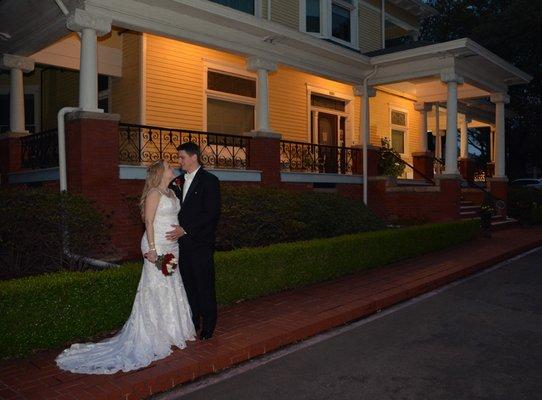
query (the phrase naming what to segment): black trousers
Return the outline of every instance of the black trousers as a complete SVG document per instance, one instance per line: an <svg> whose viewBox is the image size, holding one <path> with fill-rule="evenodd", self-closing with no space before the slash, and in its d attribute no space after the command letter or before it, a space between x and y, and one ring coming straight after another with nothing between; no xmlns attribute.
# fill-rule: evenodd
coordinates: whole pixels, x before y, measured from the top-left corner
<svg viewBox="0 0 542 400"><path fill-rule="evenodd" d="M199 327L200 315L203 323L202 328L203 332L213 334L217 320L217 307L215 285L214 250L213 246L204 245L186 246L182 245L180 248L179 260L180 264L179 268L189 303L192 313L192 318L195 326Z"/></svg>

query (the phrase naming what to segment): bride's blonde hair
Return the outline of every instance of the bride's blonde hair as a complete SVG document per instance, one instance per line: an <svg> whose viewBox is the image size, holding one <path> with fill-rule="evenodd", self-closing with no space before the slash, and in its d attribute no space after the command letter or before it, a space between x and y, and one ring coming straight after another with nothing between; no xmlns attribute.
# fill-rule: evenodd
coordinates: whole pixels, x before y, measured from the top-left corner
<svg viewBox="0 0 542 400"><path fill-rule="evenodd" d="M160 185L165 168L164 161L161 159L154 162L148 166L147 170L147 174L143 191L140 200L140 209L141 217L144 222L145 219L145 204L146 198L148 194L151 189L156 188Z"/></svg>

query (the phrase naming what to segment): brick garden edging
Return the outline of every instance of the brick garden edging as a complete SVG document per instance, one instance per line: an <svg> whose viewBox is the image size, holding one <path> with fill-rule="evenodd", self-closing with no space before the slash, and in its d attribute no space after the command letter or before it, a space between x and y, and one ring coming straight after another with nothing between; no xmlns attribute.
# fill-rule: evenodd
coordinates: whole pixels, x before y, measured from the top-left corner
<svg viewBox="0 0 542 400"><path fill-rule="evenodd" d="M218 371L343 324L369 315L381 309L424 293L531 249L542 245L542 229L512 228L496 232L491 239L479 239L466 244L371 271L260 298L221 309L218 330L211 341L190 343L184 351L176 351L169 357L139 371L103 376L73 374L58 370L53 359L61 349L39 353L26 359L0 361L0 399L139 399L214 372Z"/></svg>

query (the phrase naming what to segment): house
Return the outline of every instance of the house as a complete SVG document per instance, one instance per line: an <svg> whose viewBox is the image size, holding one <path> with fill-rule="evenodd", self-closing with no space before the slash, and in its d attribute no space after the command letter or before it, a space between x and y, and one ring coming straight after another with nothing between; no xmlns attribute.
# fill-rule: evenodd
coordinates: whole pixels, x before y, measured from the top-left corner
<svg viewBox="0 0 542 400"><path fill-rule="evenodd" d="M32 3L6 0L0 3L0 50L4 72L0 77L0 129L6 132L1 140L3 184L45 184L55 186L62 177L58 167L57 111L66 105L82 109L68 117L66 128L68 187L98 197L97 185L116 190L121 198L127 194L120 187L137 194L148 163L160 157L176 162L176 145L185 140L195 140L203 147L204 163L224 181L280 185L297 190L328 190L362 198L378 213L386 217L438 220L461 217L461 200L480 201L485 189L501 200L506 200L505 149L505 108L508 86L530 82L531 77L476 43L466 38L438 44L418 43L420 22L437 12L421 0L63 0ZM377 152L385 138L407 166L399 182L378 176ZM476 169L469 157L468 129L482 128L491 143L489 166ZM487 182L486 189L463 187L473 178Z"/></svg>

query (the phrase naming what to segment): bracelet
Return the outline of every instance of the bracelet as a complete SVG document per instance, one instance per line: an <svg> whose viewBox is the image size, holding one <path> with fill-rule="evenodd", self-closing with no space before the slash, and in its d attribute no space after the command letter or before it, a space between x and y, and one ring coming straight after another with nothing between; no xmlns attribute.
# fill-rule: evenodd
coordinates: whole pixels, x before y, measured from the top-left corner
<svg viewBox="0 0 542 400"><path fill-rule="evenodd" d="M154 248L150 248L149 251L156 251L156 249Z"/></svg>

